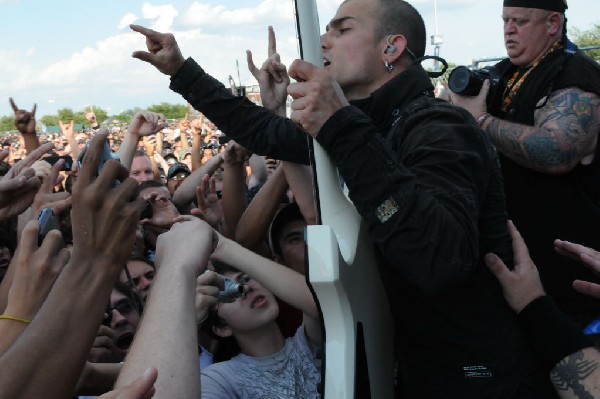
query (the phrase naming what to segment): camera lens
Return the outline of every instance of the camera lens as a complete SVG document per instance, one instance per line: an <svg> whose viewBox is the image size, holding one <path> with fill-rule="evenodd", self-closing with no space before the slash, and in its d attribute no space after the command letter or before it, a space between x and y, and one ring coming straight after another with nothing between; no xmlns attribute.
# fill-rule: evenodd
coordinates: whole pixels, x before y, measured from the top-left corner
<svg viewBox="0 0 600 399"><path fill-rule="evenodd" d="M473 79L473 74L467 67L463 66L459 66L454 69L451 73L448 80L448 85L451 91L458 94L467 94L470 86Z"/></svg>

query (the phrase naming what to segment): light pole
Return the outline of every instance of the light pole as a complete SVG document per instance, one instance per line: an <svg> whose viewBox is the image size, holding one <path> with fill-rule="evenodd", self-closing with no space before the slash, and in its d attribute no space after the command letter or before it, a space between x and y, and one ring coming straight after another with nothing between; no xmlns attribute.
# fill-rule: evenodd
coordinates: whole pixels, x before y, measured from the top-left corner
<svg viewBox="0 0 600 399"><path fill-rule="evenodd" d="M435 29L435 34L431 36L431 43L434 47L434 55L439 58L440 48L443 42L443 38L442 35L438 34L438 23L437 4L437 0L434 0L434 7ZM439 63L437 60L434 60L433 70L438 72Z"/></svg>

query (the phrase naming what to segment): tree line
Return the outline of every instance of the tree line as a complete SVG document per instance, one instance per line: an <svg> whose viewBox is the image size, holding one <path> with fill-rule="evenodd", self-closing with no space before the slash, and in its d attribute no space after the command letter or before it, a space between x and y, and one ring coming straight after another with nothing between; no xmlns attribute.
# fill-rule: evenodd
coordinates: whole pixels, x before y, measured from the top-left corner
<svg viewBox="0 0 600 399"><path fill-rule="evenodd" d="M56 114L50 115L45 115L38 119L44 126L58 126L60 120L66 123L73 120L75 124L81 124L86 128L90 127L83 110L76 112L69 108L63 108L58 110ZM188 111L187 105L164 103L152 105L146 109L164 115L166 119L180 119L184 117ZM104 122L110 117L117 123L128 124L136 113L143 110L138 107L126 110L116 115L109 115L102 107L92 106L97 118L100 123ZM0 116L0 132L5 132L16 131L14 124L14 115Z"/></svg>

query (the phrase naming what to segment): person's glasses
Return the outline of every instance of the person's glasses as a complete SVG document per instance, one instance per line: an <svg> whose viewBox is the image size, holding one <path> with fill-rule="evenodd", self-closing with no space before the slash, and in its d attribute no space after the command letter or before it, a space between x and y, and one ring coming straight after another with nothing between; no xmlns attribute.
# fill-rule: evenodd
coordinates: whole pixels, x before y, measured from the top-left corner
<svg viewBox="0 0 600 399"><path fill-rule="evenodd" d="M184 173L180 173L170 178L169 180L174 180L181 181L185 179L188 175Z"/></svg>

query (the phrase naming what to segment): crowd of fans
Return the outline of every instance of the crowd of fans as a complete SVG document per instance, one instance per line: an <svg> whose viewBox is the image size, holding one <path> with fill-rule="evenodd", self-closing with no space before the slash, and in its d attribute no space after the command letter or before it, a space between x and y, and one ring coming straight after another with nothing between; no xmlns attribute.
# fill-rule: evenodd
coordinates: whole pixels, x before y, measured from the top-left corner
<svg viewBox="0 0 600 399"><path fill-rule="evenodd" d="M85 279L61 294L77 300L83 311L90 302L85 321L72 319L72 330L63 330L61 340L72 341L70 368L59 373L67 377L61 386L53 387L50 396L59 398L102 394L127 383L126 393L140 388L143 395L167 393L165 397L192 397L200 384L186 383L186 377L200 381L200 369L204 396L213 397L234 396L242 390L257 398L267 393L266 388L284 398L292 391L299 397L315 397L320 383L321 324L316 305L305 281L303 228L315 221L311 176L308 167L255 155L217 130L201 113L168 124L162 115L146 111L136 114L127 128L104 127L91 108L86 114L90 127L75 132L73 121L59 121L61 133L38 133L34 111L21 110L11 98L18 134L4 136L1 169L2 223L0 233L3 316L0 325L5 331L3 346L6 353L24 339L25 331L43 331L42 307L51 302L49 292L59 292L58 280L82 256L91 266L101 257L104 261L94 267L107 269L96 286ZM149 341L170 351L162 367L147 360ZM4 391L8 397L30 397L44 390L42 382L32 382L31 387ZM176 389L163 384L152 387L158 372L173 373L173 368L180 371ZM217 294L226 288L225 281L236 283L238 297L217 300ZM160 315L161 311L178 314L170 322ZM36 290L35 301L18 302ZM169 274L178 274L185 279L169 282ZM56 304L68 312L71 301ZM87 321L86 332L73 326ZM302 391L298 391L297 377L302 374ZM178 298L164 298L175 291L182 295ZM117 388L105 397L119 397ZM146 340L137 352L134 343ZM95 251L85 250L85 244L95 246ZM34 370L23 368L23 378ZM155 365L144 373L140 368ZM48 317L56 313L47 308Z"/></svg>

